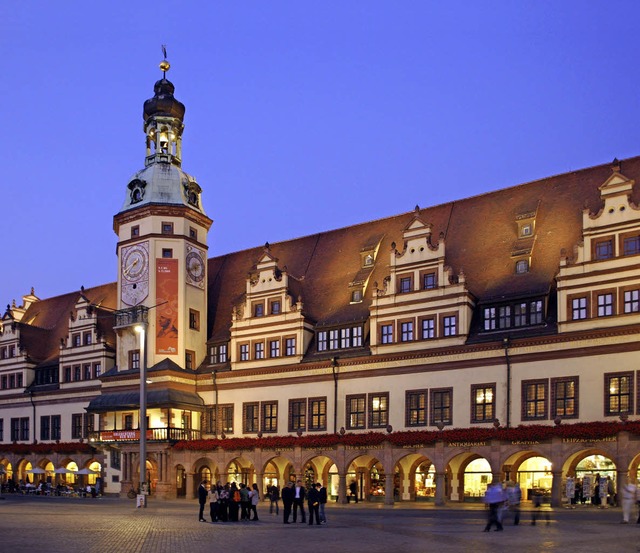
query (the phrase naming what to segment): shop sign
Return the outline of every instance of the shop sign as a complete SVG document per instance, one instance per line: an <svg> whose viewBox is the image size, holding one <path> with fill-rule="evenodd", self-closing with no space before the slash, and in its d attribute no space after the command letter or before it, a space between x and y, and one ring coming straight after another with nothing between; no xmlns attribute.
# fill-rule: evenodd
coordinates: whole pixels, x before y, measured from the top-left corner
<svg viewBox="0 0 640 553"><path fill-rule="evenodd" d="M512 441L511 444L514 445L540 445L540 441L535 440L529 441L520 440L516 441Z"/></svg>
<svg viewBox="0 0 640 553"><path fill-rule="evenodd" d="M100 441L132 441L139 440L140 435L139 430L119 430L115 431L101 431L100 436ZM153 439L153 433L150 429L147 432L147 439Z"/></svg>
<svg viewBox="0 0 640 553"><path fill-rule="evenodd" d="M349 445L345 446L345 449L350 450L354 450L373 449L384 449L384 445L370 445L356 446Z"/></svg>
<svg viewBox="0 0 640 553"><path fill-rule="evenodd" d="M448 447L473 447L486 446L488 442L482 441L478 441L480 442L453 442L447 443Z"/></svg>
<svg viewBox="0 0 640 553"><path fill-rule="evenodd" d="M609 437L596 439L590 439L568 438L563 438L562 441L564 443L583 443L585 444L601 442L617 442L617 436L613 436Z"/></svg>
<svg viewBox="0 0 640 553"><path fill-rule="evenodd" d="M277 453L294 451L294 449L293 447L289 447L287 448L274 448L276 452ZM263 448L266 449L271 449L269 448Z"/></svg>
<svg viewBox="0 0 640 553"><path fill-rule="evenodd" d="M413 445L405 445L401 447L404 449L415 449L424 448L427 446L424 444L417 444Z"/></svg>

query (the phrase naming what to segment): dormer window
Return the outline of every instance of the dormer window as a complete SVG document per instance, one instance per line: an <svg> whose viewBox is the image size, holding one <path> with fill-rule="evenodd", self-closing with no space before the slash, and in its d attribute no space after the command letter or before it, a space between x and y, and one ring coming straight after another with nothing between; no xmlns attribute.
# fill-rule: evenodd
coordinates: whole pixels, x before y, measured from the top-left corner
<svg viewBox="0 0 640 553"><path fill-rule="evenodd" d="M361 289L356 290L352 291L351 296L351 303L358 303L362 302L363 298L363 294Z"/></svg>
<svg viewBox="0 0 640 553"><path fill-rule="evenodd" d="M516 274L523 274L528 272L529 270L529 261L526 259L522 259L524 260L519 260L516 262L515 269Z"/></svg>
<svg viewBox="0 0 640 553"><path fill-rule="evenodd" d="M614 253L613 250L613 238L608 238L602 240L596 241L594 245L594 258L597 260L604 260L613 258Z"/></svg>
<svg viewBox="0 0 640 553"><path fill-rule="evenodd" d="M363 266L365 267L369 267L373 265L374 261L373 255L372 254L368 254L364 257L363 262Z"/></svg>
<svg viewBox="0 0 640 553"><path fill-rule="evenodd" d="M435 272L431 272L423 274L422 279L422 288L426 290L428 289L432 289L436 288L437 281Z"/></svg>
<svg viewBox="0 0 640 553"><path fill-rule="evenodd" d="M533 224L531 223L527 223L520 226L520 237L528 237L532 235L533 233Z"/></svg>
<svg viewBox="0 0 640 553"><path fill-rule="evenodd" d="M404 277L400 277L399 280L398 293L408 293L412 291L412 277L410 276L406 276Z"/></svg>

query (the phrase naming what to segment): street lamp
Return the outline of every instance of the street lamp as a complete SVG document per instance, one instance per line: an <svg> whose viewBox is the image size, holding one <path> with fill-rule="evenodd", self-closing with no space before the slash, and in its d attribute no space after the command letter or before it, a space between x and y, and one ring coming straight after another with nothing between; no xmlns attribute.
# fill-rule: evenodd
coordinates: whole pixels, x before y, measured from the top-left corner
<svg viewBox="0 0 640 553"><path fill-rule="evenodd" d="M140 493L143 497L139 499L138 506L146 507L147 490L146 473L146 446L147 432L146 409L147 405L146 396L146 366L147 362L146 357L146 323L139 323L134 326L134 331L140 335L140 396L139 419L139 431L140 435L139 439L140 455L139 465L140 479Z"/></svg>

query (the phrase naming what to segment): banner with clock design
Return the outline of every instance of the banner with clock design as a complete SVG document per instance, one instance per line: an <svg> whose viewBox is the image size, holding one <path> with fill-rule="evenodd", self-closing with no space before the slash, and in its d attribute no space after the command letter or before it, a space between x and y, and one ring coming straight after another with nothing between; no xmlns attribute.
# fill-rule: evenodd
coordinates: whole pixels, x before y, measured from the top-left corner
<svg viewBox="0 0 640 553"><path fill-rule="evenodd" d="M186 282L191 285L199 288L204 289L206 281L206 253L203 251L193 246L189 245L187 247L186 264Z"/></svg>
<svg viewBox="0 0 640 553"><path fill-rule="evenodd" d="M179 329L178 310L178 259L158 258L156 263L156 353L175 355L178 350L178 333Z"/></svg>

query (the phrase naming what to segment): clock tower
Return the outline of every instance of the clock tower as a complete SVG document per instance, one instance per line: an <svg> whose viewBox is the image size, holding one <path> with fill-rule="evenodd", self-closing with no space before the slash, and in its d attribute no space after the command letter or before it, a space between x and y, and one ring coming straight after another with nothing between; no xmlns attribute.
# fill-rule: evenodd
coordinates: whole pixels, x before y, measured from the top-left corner
<svg viewBox="0 0 640 553"><path fill-rule="evenodd" d="M118 237L118 309L125 313L145 312L147 316L146 361L149 368L167 358L186 370L196 369L206 356L207 274L207 234L212 222L202 209L201 188L193 177L182 170L182 137L185 106L174 97L175 86L165 77L170 65L165 59L160 65L164 76L154 84L154 96L144 103L143 114L146 148L145 167L134 175L127 184L124 204L114 219L114 230ZM117 364L119 370L138 368L140 345L138 335L125 325L119 329Z"/></svg>

